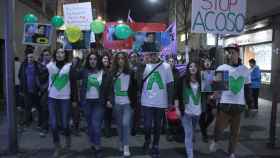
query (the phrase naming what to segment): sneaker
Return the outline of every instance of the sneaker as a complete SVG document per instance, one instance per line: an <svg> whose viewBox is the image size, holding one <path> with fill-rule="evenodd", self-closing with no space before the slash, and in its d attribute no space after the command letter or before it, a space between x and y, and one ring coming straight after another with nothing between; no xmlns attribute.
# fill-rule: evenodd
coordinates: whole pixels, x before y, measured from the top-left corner
<svg viewBox="0 0 280 158"><path fill-rule="evenodd" d="M124 149L123 153L124 157L129 157L131 155L129 150L129 146L127 145L125 145L123 149Z"/></svg>
<svg viewBox="0 0 280 158"><path fill-rule="evenodd" d="M144 143L142 148L145 153L148 153L149 149L149 144L150 143L146 142Z"/></svg>
<svg viewBox="0 0 280 158"><path fill-rule="evenodd" d="M210 153L211 152L216 152L217 148L217 145L215 141L212 141L209 146Z"/></svg>
<svg viewBox="0 0 280 158"><path fill-rule="evenodd" d="M160 157L159 148L157 147L153 147L151 153L152 158L159 158Z"/></svg>
<svg viewBox="0 0 280 158"><path fill-rule="evenodd" d="M230 154L229 158L236 158L235 154L231 153L233 154Z"/></svg>

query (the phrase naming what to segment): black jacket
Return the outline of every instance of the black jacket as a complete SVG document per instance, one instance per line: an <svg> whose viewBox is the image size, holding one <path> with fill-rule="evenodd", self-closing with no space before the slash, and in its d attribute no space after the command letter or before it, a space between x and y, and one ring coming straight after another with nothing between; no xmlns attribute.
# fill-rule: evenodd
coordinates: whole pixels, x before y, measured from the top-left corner
<svg viewBox="0 0 280 158"><path fill-rule="evenodd" d="M23 93L27 93L28 91L27 85L27 81L26 70L28 65L27 61L25 61L21 64L18 76L20 81L20 91ZM34 93L35 93L39 92L40 88L39 77L39 72L38 63L36 62L34 62L35 72L34 71L35 79L35 88Z"/></svg>
<svg viewBox="0 0 280 158"><path fill-rule="evenodd" d="M135 79L135 72L134 74L131 70L129 73L130 77L130 80L128 90L128 97L130 101L130 104L132 108L136 108L133 106L137 105L137 83ZM111 73L110 78L111 79L110 82L110 99L113 105L115 104L115 100L114 97L115 99L114 88L114 83L116 79L116 74Z"/></svg>
<svg viewBox="0 0 280 158"><path fill-rule="evenodd" d="M85 101L86 100L86 96L87 88L88 77L91 73L90 70L86 69L82 69L82 70L78 72L77 79L83 80L82 81L82 83L80 93L80 97L81 101ZM108 100L109 94L110 80L108 72L104 71L103 74L102 78L102 82L99 90L100 98L101 99L105 102Z"/></svg>

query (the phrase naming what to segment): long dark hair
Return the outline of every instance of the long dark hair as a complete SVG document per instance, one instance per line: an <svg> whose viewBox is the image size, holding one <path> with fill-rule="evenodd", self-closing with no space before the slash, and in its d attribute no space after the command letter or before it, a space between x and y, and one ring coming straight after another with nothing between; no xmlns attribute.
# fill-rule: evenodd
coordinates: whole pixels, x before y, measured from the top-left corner
<svg viewBox="0 0 280 158"><path fill-rule="evenodd" d="M69 61L69 53L72 53L70 51L66 52L65 50L61 48L58 48L54 51L53 56L53 61L57 62L56 55L58 50L61 49L62 49L65 54L65 57L63 62L66 63Z"/></svg>
<svg viewBox="0 0 280 158"><path fill-rule="evenodd" d="M92 53L88 54L87 58L86 56L85 67L87 69L92 69L90 65L89 60L91 55L95 55L97 59L97 63L96 66L97 70L101 70L102 66L102 64L101 57L97 54L99 53L94 52L90 52Z"/></svg>
<svg viewBox="0 0 280 158"><path fill-rule="evenodd" d="M101 68L103 69L110 70L111 60L110 56L108 56L110 55L105 52L103 52L103 54L101 58ZM103 63L103 59L104 57L108 57L109 63L110 64L106 67Z"/></svg>
<svg viewBox="0 0 280 158"><path fill-rule="evenodd" d="M121 53L124 57L125 64L124 65L123 73L128 74L129 74L130 69L129 66L128 57L127 53L123 52L119 52L115 54L113 61L112 69L112 73L115 75L118 71L119 70L118 57Z"/></svg>
<svg viewBox="0 0 280 158"><path fill-rule="evenodd" d="M199 65L195 62L190 62L187 66L187 68L185 78L185 84L187 88L191 88L190 84L191 82L191 78L192 74L191 74L189 69L191 64L194 63L197 69L197 72L195 76L197 81L200 87L200 83L201 79Z"/></svg>

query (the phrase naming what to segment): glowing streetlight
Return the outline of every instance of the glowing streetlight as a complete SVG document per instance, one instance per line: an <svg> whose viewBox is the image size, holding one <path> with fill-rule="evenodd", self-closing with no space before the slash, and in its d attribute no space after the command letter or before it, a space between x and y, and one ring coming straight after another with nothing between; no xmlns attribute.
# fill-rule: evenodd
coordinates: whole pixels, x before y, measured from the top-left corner
<svg viewBox="0 0 280 158"><path fill-rule="evenodd" d="M157 3L159 1L157 0L149 0L150 3Z"/></svg>
<svg viewBox="0 0 280 158"><path fill-rule="evenodd" d="M100 16L99 15L97 19L102 20L102 17Z"/></svg>

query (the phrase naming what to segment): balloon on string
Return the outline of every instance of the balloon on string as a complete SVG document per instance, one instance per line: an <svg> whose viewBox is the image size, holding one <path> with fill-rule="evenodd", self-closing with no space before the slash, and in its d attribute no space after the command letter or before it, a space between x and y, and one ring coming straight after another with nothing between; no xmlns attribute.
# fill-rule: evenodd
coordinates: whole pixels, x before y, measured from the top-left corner
<svg viewBox="0 0 280 158"><path fill-rule="evenodd" d="M70 26L72 25L68 26L67 26L65 31L66 35L67 38L70 43L74 43L78 41L79 41L82 36L82 32L80 28L76 26Z"/></svg>
<svg viewBox="0 0 280 158"><path fill-rule="evenodd" d="M97 19L93 21L90 25L91 31L95 33L95 34L99 34L103 32L104 32L105 28L105 25L103 21L99 19Z"/></svg>
<svg viewBox="0 0 280 158"><path fill-rule="evenodd" d="M61 27L64 23L64 21L62 17L60 16L53 16L51 20L52 25L55 27Z"/></svg>
<svg viewBox="0 0 280 158"><path fill-rule="evenodd" d="M119 39L124 40L128 38L132 35L133 32L129 26L125 24L120 24L116 26L115 29L115 36Z"/></svg>
<svg viewBox="0 0 280 158"><path fill-rule="evenodd" d="M27 13L24 17L24 23L37 23L38 22L38 18L34 15L30 13L28 15Z"/></svg>

